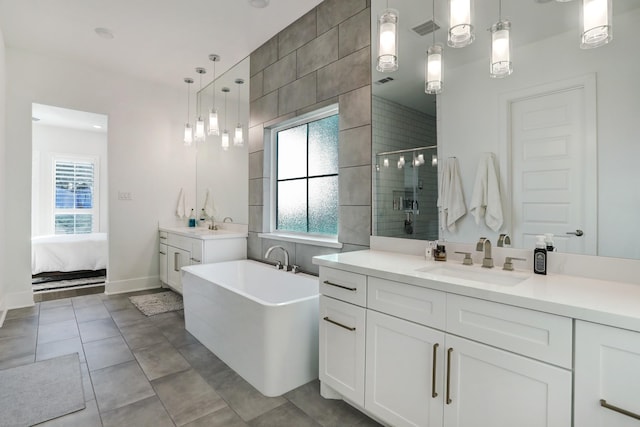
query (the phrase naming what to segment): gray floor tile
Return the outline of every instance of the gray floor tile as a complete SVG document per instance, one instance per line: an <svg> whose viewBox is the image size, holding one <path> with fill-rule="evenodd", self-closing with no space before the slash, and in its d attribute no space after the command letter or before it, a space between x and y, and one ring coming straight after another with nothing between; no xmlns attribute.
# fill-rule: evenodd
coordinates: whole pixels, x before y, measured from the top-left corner
<svg viewBox="0 0 640 427"><path fill-rule="evenodd" d="M37 425L39 427L101 427L102 423L95 400L85 402L86 408L82 410L75 412L66 415Z"/></svg>
<svg viewBox="0 0 640 427"><path fill-rule="evenodd" d="M180 426L196 420L212 412L222 409L227 405L211 386L194 370L187 371L167 376L152 382L153 386L162 402L176 424Z"/></svg>
<svg viewBox="0 0 640 427"><path fill-rule="evenodd" d="M133 309L120 310L111 312L111 316L117 325L120 327L128 326L136 324L140 322L149 322L149 319L137 309L133 308Z"/></svg>
<svg viewBox="0 0 640 427"><path fill-rule="evenodd" d="M4 338L36 336L38 331L38 316L30 316L28 317L24 317L12 319L6 319L0 329L0 339Z"/></svg>
<svg viewBox="0 0 640 427"><path fill-rule="evenodd" d="M94 294L92 295L88 295L73 297L71 299L73 307L76 309L94 305L102 305L102 294Z"/></svg>
<svg viewBox="0 0 640 427"><path fill-rule="evenodd" d="M166 338L155 325L147 323L143 323L141 324L133 324L135 325L121 327L120 330L130 348L133 350L150 346L150 345L168 342Z"/></svg>
<svg viewBox="0 0 640 427"><path fill-rule="evenodd" d="M68 305L52 307L51 308L42 306L41 307L39 318L39 324L47 324L71 320L75 321L75 314L72 306L70 304Z"/></svg>
<svg viewBox="0 0 640 427"><path fill-rule="evenodd" d="M101 319L109 319L112 317L100 300L100 304L97 304L78 307L74 308L75 312L76 318L78 322L84 322Z"/></svg>
<svg viewBox="0 0 640 427"><path fill-rule="evenodd" d="M191 365L203 378L209 382L209 378L229 368L227 367L228 366L202 344L198 342L178 348L178 350Z"/></svg>
<svg viewBox="0 0 640 427"><path fill-rule="evenodd" d="M85 355L88 365L90 371L94 371L100 369L129 361L134 360L134 356L129 349L121 335L116 337L108 338L102 340L89 342L84 344Z"/></svg>
<svg viewBox="0 0 640 427"><path fill-rule="evenodd" d="M93 386L86 362L81 364L81 369L83 389L84 393L85 401L95 400L95 394L93 388Z"/></svg>
<svg viewBox="0 0 640 427"><path fill-rule="evenodd" d="M110 313L111 312L118 311L128 309L136 309L133 305L129 300L127 296L119 295L114 296L102 296L102 300L104 305Z"/></svg>
<svg viewBox="0 0 640 427"><path fill-rule="evenodd" d="M165 376L190 369L191 367L189 363L172 345L165 341L164 343L154 344L150 346L133 351L135 357L149 380L154 380Z"/></svg>
<svg viewBox="0 0 640 427"><path fill-rule="evenodd" d="M9 310L4 321L8 320L20 318L24 317L39 316L40 303L36 303L33 307L27 307L16 309Z"/></svg>
<svg viewBox="0 0 640 427"><path fill-rule="evenodd" d="M287 402L283 397L267 397L263 395L232 370L229 368L215 375L211 380L216 390L223 398L236 412L243 420L248 421L253 419Z"/></svg>
<svg viewBox="0 0 640 427"><path fill-rule="evenodd" d="M185 425L184 427L246 427L248 426L230 407L225 407Z"/></svg>
<svg viewBox="0 0 640 427"><path fill-rule="evenodd" d="M85 361L84 351L79 337L74 337L68 339L38 344L36 350L36 361L40 361L53 358L64 355L78 353L81 362Z"/></svg>
<svg viewBox="0 0 640 427"><path fill-rule="evenodd" d="M250 421L249 425L253 427L291 426L302 427L320 427L320 425L293 404L288 402Z"/></svg>
<svg viewBox="0 0 640 427"><path fill-rule="evenodd" d="M175 324L165 323L159 327L162 333L173 346L178 347L176 348L200 342L184 328L184 324Z"/></svg>
<svg viewBox="0 0 640 427"><path fill-rule="evenodd" d="M13 337L0 339L0 369L6 369L34 362L35 360L36 346L36 336L28 336L26 337Z"/></svg>
<svg viewBox="0 0 640 427"><path fill-rule="evenodd" d="M44 301L40 303L40 307L42 311L42 309L46 309L63 306L70 306L72 305L71 298L60 298L62 299L57 299L48 301Z"/></svg>
<svg viewBox="0 0 640 427"><path fill-rule="evenodd" d="M75 319L58 322L43 324L41 322L38 330L38 336L37 340L39 344L69 339L75 337L79 337L78 327Z"/></svg>
<svg viewBox="0 0 640 427"><path fill-rule="evenodd" d="M113 320L110 317L105 319L100 319L86 322L78 323L78 325L80 332L80 336L83 343L86 343L112 337L120 336L120 332Z"/></svg>
<svg viewBox="0 0 640 427"><path fill-rule="evenodd" d="M156 395L149 398L136 402L120 408L102 412L102 418L104 427L140 426L167 427L174 427L173 422Z"/></svg>
<svg viewBox="0 0 640 427"><path fill-rule="evenodd" d="M94 371L90 373L99 409L103 412L126 406L132 403L151 397L155 395L154 391L143 372L135 361L130 362Z"/></svg>

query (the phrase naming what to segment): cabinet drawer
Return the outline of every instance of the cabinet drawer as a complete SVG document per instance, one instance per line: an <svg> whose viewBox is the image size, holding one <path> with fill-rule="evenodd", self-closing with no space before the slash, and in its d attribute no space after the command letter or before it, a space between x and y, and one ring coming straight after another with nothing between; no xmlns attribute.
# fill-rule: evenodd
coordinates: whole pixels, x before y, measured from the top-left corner
<svg viewBox="0 0 640 427"><path fill-rule="evenodd" d="M366 306L366 287L367 279L365 275L358 274L326 267L321 267L320 272L320 293L344 301L361 306Z"/></svg>
<svg viewBox="0 0 640 427"><path fill-rule="evenodd" d="M178 234L168 233L167 239L166 243L171 246L179 248L186 251L191 252L192 248L192 244L195 239L179 235Z"/></svg>
<svg viewBox="0 0 640 427"><path fill-rule="evenodd" d="M446 294L443 292L369 276L367 283L367 307L371 309L385 313L421 324L441 329L445 328Z"/></svg>
<svg viewBox="0 0 640 427"><path fill-rule="evenodd" d="M446 331L455 334L569 369L572 367L572 319L551 314L453 294L447 294L447 304Z"/></svg>
<svg viewBox="0 0 640 427"><path fill-rule="evenodd" d="M165 231L159 231L159 238L160 244L166 244L168 239L168 233Z"/></svg>

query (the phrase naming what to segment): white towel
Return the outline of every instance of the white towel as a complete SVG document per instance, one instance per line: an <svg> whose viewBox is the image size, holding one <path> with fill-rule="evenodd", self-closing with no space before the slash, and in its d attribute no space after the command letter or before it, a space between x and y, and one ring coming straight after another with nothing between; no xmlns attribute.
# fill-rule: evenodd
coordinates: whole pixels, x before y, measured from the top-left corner
<svg viewBox="0 0 640 427"><path fill-rule="evenodd" d="M186 211L186 205L184 192L182 188L181 187L180 192L178 198L176 209L176 216L181 219L186 218L187 214Z"/></svg>
<svg viewBox="0 0 640 427"><path fill-rule="evenodd" d="M456 232L456 221L466 214L466 208L459 171L458 159L449 157L442 167L438 199L438 207L441 213L442 225L452 232Z"/></svg>
<svg viewBox="0 0 640 427"><path fill-rule="evenodd" d="M204 204L204 209L206 214L208 218L214 218L216 211L214 206L213 199L210 195L210 191L211 190L207 189Z"/></svg>
<svg viewBox="0 0 640 427"><path fill-rule="evenodd" d="M478 165L472 198L470 205L470 211L474 217L476 224L480 224L480 220L483 216L486 224L492 231L497 231L503 226L503 216L502 203L499 185L493 153L486 153L481 158Z"/></svg>

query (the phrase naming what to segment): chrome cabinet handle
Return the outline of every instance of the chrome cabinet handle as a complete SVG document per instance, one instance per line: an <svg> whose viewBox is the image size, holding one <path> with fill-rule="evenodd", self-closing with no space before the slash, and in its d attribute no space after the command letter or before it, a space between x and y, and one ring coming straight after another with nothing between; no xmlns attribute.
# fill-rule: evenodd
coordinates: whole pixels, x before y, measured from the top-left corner
<svg viewBox="0 0 640 427"><path fill-rule="evenodd" d="M324 317L323 320L348 330L350 331L354 331L357 329L354 327L350 327L335 321L331 319L327 316L328 317Z"/></svg>
<svg viewBox="0 0 640 427"><path fill-rule="evenodd" d="M193 258L191 258L191 261L197 263L201 263L201 260Z"/></svg>
<svg viewBox="0 0 640 427"><path fill-rule="evenodd" d="M357 292L357 288L352 287L348 287L343 285L337 284L326 280L325 279L324 284L331 286L337 287L343 289L355 292L356 290Z"/></svg>
<svg viewBox="0 0 640 427"><path fill-rule="evenodd" d="M583 236L584 234L583 230L578 229L575 231L568 232L565 234L570 235L574 235L578 237Z"/></svg>
<svg viewBox="0 0 640 427"><path fill-rule="evenodd" d="M453 348L449 348L447 351L447 363L446 384L446 404L448 405L452 403L452 400L450 396L450 385L451 363L451 353L453 352Z"/></svg>
<svg viewBox="0 0 640 427"><path fill-rule="evenodd" d="M632 412L613 405L607 403L605 399L600 399L600 405L603 407L619 413L635 419L640 420L640 415Z"/></svg>
<svg viewBox="0 0 640 427"><path fill-rule="evenodd" d="M179 266L178 268L179 263L179 259L180 253L176 252L174 254L174 270L175 272L179 272Z"/></svg>
<svg viewBox="0 0 640 427"><path fill-rule="evenodd" d="M166 237L162 236L158 237L162 240L166 240L168 238Z"/></svg>
<svg viewBox="0 0 640 427"><path fill-rule="evenodd" d="M159 253L162 255L166 255L166 253L161 251Z"/></svg>
<svg viewBox="0 0 640 427"><path fill-rule="evenodd" d="M436 343L433 346L433 354L432 375L432 398L435 398L439 395L436 391L436 366L437 350L440 344Z"/></svg>

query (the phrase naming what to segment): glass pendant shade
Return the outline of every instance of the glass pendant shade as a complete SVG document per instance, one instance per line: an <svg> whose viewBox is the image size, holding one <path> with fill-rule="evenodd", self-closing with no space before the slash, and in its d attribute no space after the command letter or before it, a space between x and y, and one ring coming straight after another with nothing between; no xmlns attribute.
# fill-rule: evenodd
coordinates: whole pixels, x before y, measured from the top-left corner
<svg viewBox="0 0 640 427"><path fill-rule="evenodd" d="M468 46L474 41L475 37L474 28L472 24L473 8L473 0L449 0L449 28L447 44L452 47L457 48Z"/></svg>
<svg viewBox="0 0 640 427"><path fill-rule="evenodd" d="M192 144L193 140L193 129L189 123L186 123L184 129L184 142L185 146L189 146Z"/></svg>
<svg viewBox="0 0 640 427"><path fill-rule="evenodd" d="M205 141L205 124L204 120L200 117L198 117L198 118L195 125L195 140L201 142Z"/></svg>
<svg viewBox="0 0 640 427"><path fill-rule="evenodd" d="M398 11L391 9L387 9L379 16L378 23L378 53L376 69L381 72L392 72L398 70Z"/></svg>
<svg viewBox="0 0 640 427"><path fill-rule="evenodd" d="M389 159L385 157L383 160L383 166L386 168L390 167L389 166Z"/></svg>
<svg viewBox="0 0 640 427"><path fill-rule="evenodd" d="M209 135L218 136L220 133L219 129L218 114L216 109L212 108L211 108L209 112L209 120L208 133Z"/></svg>
<svg viewBox="0 0 640 427"><path fill-rule="evenodd" d="M491 46L490 69L490 76L494 78L502 78L510 75L513 71L511 56L510 29L511 25L509 21L503 20L493 25L490 30L491 34Z"/></svg>
<svg viewBox="0 0 640 427"><path fill-rule="evenodd" d="M443 84L443 77L442 55L443 47L439 44L435 44L430 47L427 52L427 60L425 74L425 93L430 94L438 94L442 92Z"/></svg>
<svg viewBox="0 0 640 427"><path fill-rule="evenodd" d="M221 145L223 149L225 151L229 149L229 132L225 129L222 133L221 141Z"/></svg>
<svg viewBox="0 0 640 427"><path fill-rule="evenodd" d="M581 10L580 16L581 22L581 42L580 47L583 49L595 48L609 43L613 39L612 24L612 0L580 0Z"/></svg>
<svg viewBox="0 0 640 427"><path fill-rule="evenodd" d="M235 129L234 138L233 140L234 146L242 146L244 142L243 135L243 131L242 124L238 123Z"/></svg>

